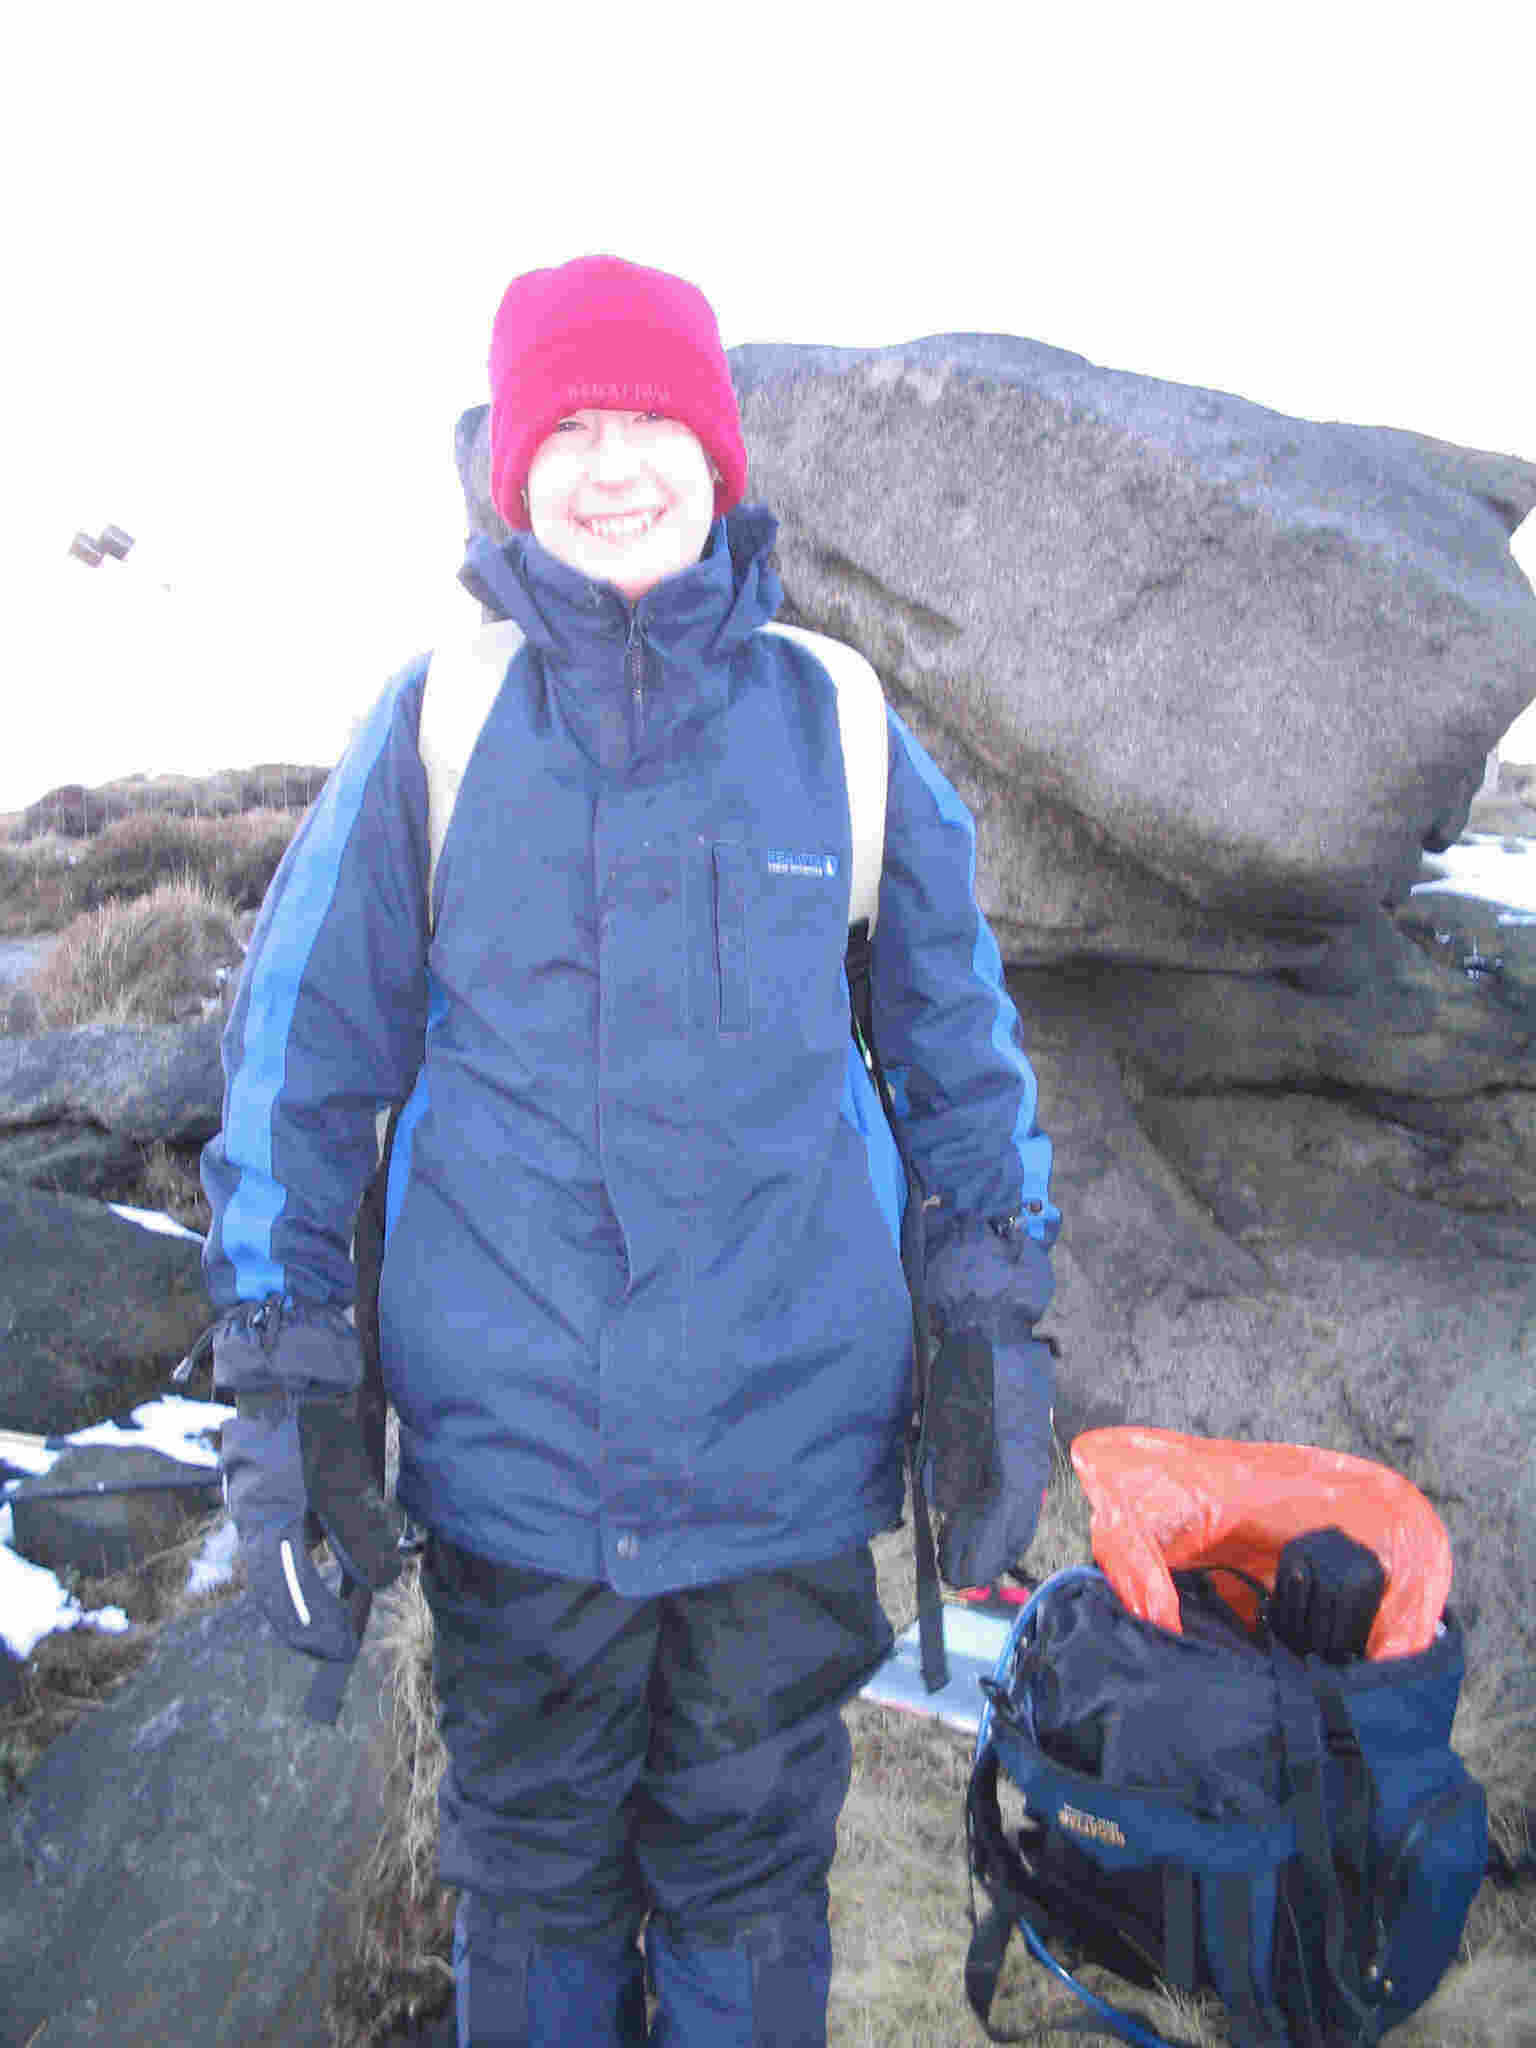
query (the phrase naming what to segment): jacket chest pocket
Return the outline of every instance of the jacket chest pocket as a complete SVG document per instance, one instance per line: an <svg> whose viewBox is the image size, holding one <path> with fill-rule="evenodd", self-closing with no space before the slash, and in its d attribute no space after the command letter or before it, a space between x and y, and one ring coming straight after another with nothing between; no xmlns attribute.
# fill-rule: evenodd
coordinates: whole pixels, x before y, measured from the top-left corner
<svg viewBox="0 0 1536 2048"><path fill-rule="evenodd" d="M820 1038L828 1020L840 1016L842 1000L838 972L846 946L846 885L832 854L794 855L769 852L737 842L714 842L710 850L709 891L711 908L712 1012L708 1021L723 1039L771 1033L800 1041Z"/></svg>

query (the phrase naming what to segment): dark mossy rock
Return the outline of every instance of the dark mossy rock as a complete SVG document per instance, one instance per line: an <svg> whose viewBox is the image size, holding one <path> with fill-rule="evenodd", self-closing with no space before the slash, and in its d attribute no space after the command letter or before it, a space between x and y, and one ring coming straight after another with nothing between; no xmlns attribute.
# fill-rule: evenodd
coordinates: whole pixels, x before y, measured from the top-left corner
<svg viewBox="0 0 1536 2048"><path fill-rule="evenodd" d="M159 1389L211 1318L196 1241L145 1229L118 1216L104 1204L40 1191L0 1178L0 1428L58 1435L123 1410Z"/></svg>
<svg viewBox="0 0 1536 2048"><path fill-rule="evenodd" d="M379 1833L393 1751L386 1672L381 1654L367 1649L352 1675L339 1726L331 1730L304 1719L303 1702L313 1667L281 1646L243 1598L167 1628L145 1668L50 1748L0 1822L0 2046L197 2043L199 2048L330 2048L328 2013L358 1874Z"/></svg>

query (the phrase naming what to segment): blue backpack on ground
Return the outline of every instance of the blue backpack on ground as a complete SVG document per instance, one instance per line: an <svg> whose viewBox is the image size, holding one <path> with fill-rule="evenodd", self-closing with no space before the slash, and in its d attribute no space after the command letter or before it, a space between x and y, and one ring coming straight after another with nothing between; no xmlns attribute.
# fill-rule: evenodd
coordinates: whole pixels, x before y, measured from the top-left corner
<svg viewBox="0 0 1536 2048"><path fill-rule="evenodd" d="M1070 1972L1075 1963L1095 1963L1138 1985L1217 1994L1238 2048L1365 2048L1424 2003L1453 1959L1487 1860L1486 1798L1448 1744L1464 1668L1461 1630L1450 1613L1423 1654L1374 1661L1294 1655L1261 1620L1251 1634L1203 1572L1178 1573L1182 1636L1132 1616L1100 1571L1081 1566L1047 1579L1020 1614L987 1693L966 1806L971 1868L992 1902L974 1934L966 1964L967 1997L993 2040L1034 2038L993 2032L989 2016L1004 1955L1016 1928L1034 1957L1093 2009L1092 2028L1150 2048L1174 2048L1146 2022L1092 1995ZM1000 1770L1023 1797L1024 1823L1005 1833L999 1802Z"/></svg>

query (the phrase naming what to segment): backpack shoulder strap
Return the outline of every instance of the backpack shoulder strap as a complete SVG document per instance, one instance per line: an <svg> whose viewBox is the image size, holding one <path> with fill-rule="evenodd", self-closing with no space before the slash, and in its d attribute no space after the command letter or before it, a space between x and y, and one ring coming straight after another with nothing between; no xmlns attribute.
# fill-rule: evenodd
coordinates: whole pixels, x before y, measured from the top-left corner
<svg viewBox="0 0 1536 2048"><path fill-rule="evenodd" d="M912 1301L917 1410L925 1409L931 1362L924 1277L923 1191L908 1154L875 1044L870 981L871 941L877 919L884 850L889 761L889 740L884 694L874 667L855 649L830 637L775 622L762 629L799 642L819 662L834 684L850 818L851 864L846 965L854 1034L876 1087L908 1184L902 1219L900 1253ZM919 1430L908 1433L907 1460L912 1490L921 1671L928 1692L939 1692L949 1682L937 1562L922 1472L916 1458Z"/></svg>
<svg viewBox="0 0 1536 2048"><path fill-rule="evenodd" d="M883 854L889 755L885 702L879 679L871 664L857 650L835 639L804 629L774 622L763 629L801 643L821 664L834 683L849 805L852 847L849 925L866 920L871 934L876 926Z"/></svg>
<svg viewBox="0 0 1536 2048"><path fill-rule="evenodd" d="M452 643L432 653L424 686L417 743L427 778L429 823L428 907L431 920L438 863L467 763L510 665L525 640L517 624L505 620L482 628L464 640Z"/></svg>

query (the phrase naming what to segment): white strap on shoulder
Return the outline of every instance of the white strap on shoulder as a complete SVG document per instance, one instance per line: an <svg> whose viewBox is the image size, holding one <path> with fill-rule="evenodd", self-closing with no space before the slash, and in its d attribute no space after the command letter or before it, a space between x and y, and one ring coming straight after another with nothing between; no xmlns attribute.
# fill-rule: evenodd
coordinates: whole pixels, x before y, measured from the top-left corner
<svg viewBox="0 0 1536 2048"><path fill-rule="evenodd" d="M428 915L431 919L437 866L467 764L509 667L526 637L515 623L508 621L485 626L464 640L432 652L421 705L418 747L427 778L429 817Z"/></svg>
<svg viewBox="0 0 1536 2048"><path fill-rule="evenodd" d="M860 652L840 641L800 628L773 622L762 629L800 642L820 663L834 682L848 796L852 845L852 873L850 877L849 925L866 919L872 935L876 925L883 857L889 757L885 699L876 671Z"/></svg>

